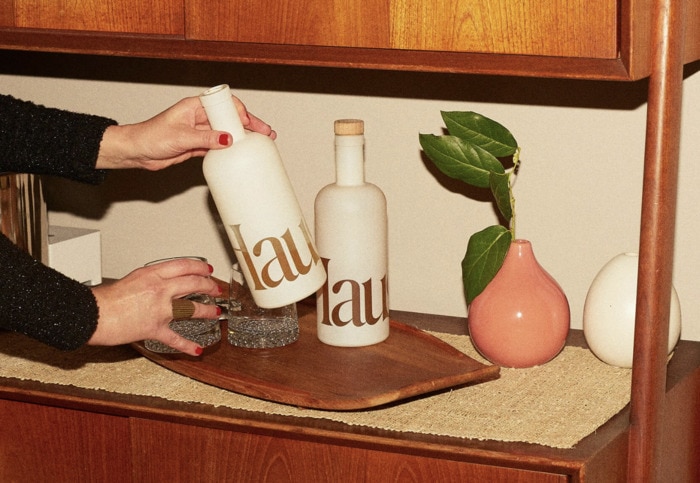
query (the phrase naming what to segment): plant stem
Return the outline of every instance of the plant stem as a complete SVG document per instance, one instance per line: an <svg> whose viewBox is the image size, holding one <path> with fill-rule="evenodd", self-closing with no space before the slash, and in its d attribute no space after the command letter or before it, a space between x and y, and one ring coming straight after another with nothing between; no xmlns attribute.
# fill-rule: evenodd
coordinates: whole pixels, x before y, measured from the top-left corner
<svg viewBox="0 0 700 483"><path fill-rule="evenodd" d="M513 188L516 179L518 175L518 171L520 166L520 154L521 150L520 147L517 147L513 155L513 167L509 176L509 180L511 212L512 213L509 230L510 230L512 235L512 239L515 240L516 238L516 219L515 198L513 194Z"/></svg>

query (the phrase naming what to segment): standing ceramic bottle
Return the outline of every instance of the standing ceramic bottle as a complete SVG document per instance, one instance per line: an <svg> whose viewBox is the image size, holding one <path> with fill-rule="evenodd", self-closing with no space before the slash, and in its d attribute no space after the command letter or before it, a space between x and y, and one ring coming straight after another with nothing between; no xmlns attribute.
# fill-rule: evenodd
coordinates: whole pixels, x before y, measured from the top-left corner
<svg viewBox="0 0 700 483"><path fill-rule="evenodd" d="M280 307L300 300L315 292L325 282L325 271L313 242L274 141L267 136L244 130L227 85L220 85L207 90L199 96L212 128L229 132L233 138L233 144L226 149L209 151L204 159L203 172L228 236L256 303L263 308Z"/></svg>
<svg viewBox="0 0 700 483"><path fill-rule="evenodd" d="M335 126L336 182L325 187L318 193L315 203L315 231L318 250L328 273L327 281L317 293L317 326L319 339L328 345L351 347L364 346L379 343L389 336L389 320L387 274L388 247L387 242L387 220L386 201L383 193L378 187L365 181L364 168L364 123L360 120L337 120Z"/></svg>

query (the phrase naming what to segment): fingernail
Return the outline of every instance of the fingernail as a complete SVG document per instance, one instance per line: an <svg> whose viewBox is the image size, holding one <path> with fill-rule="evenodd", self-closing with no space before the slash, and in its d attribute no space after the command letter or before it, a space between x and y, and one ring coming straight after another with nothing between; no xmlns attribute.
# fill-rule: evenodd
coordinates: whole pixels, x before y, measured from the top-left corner
<svg viewBox="0 0 700 483"><path fill-rule="evenodd" d="M210 264L208 264L208 270L210 274L213 273L214 269L212 265Z"/></svg>
<svg viewBox="0 0 700 483"><path fill-rule="evenodd" d="M197 347L195 350L196 355L200 356L203 352L203 348L201 347Z"/></svg>
<svg viewBox="0 0 700 483"><path fill-rule="evenodd" d="M223 290L221 286L217 285L217 295L221 295L223 292Z"/></svg>
<svg viewBox="0 0 700 483"><path fill-rule="evenodd" d="M226 133L220 135L218 140L220 145L224 146L228 146L230 143L230 135Z"/></svg>
<svg viewBox="0 0 700 483"><path fill-rule="evenodd" d="M221 307L217 306L216 305L216 309L217 317L221 315L222 311Z"/></svg>

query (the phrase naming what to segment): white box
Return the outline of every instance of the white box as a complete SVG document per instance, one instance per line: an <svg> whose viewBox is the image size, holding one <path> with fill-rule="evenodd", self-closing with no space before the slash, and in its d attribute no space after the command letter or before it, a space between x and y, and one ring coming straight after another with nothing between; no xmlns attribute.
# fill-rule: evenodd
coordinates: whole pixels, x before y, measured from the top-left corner
<svg viewBox="0 0 700 483"><path fill-rule="evenodd" d="M101 261L101 239L99 230L97 230L49 225L48 266L73 279L90 286L98 285L102 282Z"/></svg>

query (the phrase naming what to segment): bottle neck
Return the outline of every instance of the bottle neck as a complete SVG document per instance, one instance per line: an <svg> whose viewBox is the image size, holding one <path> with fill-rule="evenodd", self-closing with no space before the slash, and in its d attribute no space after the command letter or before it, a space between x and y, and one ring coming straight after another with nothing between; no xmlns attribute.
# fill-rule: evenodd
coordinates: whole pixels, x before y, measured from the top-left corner
<svg viewBox="0 0 700 483"><path fill-rule="evenodd" d="M336 178L336 184L340 186L350 186L361 185L365 183L364 168L364 135L335 135L335 142Z"/></svg>
<svg viewBox="0 0 700 483"><path fill-rule="evenodd" d="M209 89L199 96L206 113L212 129L226 131L232 135L234 142L239 141L245 137L246 133L241 121L229 88L225 84Z"/></svg>

